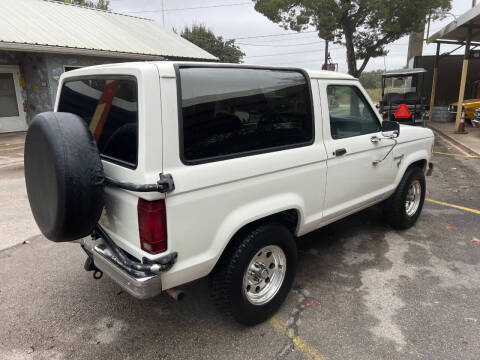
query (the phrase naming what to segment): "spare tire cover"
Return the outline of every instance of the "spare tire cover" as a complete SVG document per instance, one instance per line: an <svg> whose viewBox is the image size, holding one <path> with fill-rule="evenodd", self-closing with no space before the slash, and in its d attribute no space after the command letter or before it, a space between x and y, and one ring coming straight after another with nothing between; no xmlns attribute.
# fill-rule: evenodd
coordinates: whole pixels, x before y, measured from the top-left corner
<svg viewBox="0 0 480 360"><path fill-rule="evenodd" d="M101 215L104 204L103 193L104 182L103 169L96 142L83 119L76 115L70 113L54 112L46 112L36 115L30 126L26 137L24 159L26 187L31 209L37 224L44 236L53 241L60 242L75 240L88 235L92 232Z"/></svg>

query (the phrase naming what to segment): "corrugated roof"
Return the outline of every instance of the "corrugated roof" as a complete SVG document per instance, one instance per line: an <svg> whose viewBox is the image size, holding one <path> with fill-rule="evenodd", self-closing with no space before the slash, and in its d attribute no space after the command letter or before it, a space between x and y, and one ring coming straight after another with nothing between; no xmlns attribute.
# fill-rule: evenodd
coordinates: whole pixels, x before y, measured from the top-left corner
<svg viewBox="0 0 480 360"><path fill-rule="evenodd" d="M428 38L428 43L434 42L438 40L447 40L463 42L466 41L468 29L469 26L475 29L472 38L472 42L480 42L480 34L477 30L480 25L480 4L461 15L453 21L443 28Z"/></svg>
<svg viewBox="0 0 480 360"><path fill-rule="evenodd" d="M164 28L152 20L52 1L42 0L1 0L0 9L0 49L71 53L88 55L122 57L141 59L158 59L162 57L211 60L217 60L214 56L174 33Z"/></svg>

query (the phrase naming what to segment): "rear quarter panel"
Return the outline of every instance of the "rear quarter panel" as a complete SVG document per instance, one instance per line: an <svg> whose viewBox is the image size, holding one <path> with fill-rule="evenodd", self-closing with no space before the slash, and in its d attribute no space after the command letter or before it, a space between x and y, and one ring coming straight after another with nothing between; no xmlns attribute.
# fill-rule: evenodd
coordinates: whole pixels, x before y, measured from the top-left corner
<svg viewBox="0 0 480 360"><path fill-rule="evenodd" d="M138 100L138 164L136 168L132 169L103 160L104 172L106 176L125 182L130 182L138 184L155 183L162 170L162 127L161 118L160 87L157 68L153 63L123 63L83 68L63 74L59 83L55 111L57 111L61 89L64 82L70 78L101 77L114 77L118 75L129 75L134 76L137 82ZM157 193L141 194L105 186L105 208L100 219L100 223L119 246L140 260L145 254L140 248L138 225L137 204L139 195L150 200L164 196Z"/></svg>

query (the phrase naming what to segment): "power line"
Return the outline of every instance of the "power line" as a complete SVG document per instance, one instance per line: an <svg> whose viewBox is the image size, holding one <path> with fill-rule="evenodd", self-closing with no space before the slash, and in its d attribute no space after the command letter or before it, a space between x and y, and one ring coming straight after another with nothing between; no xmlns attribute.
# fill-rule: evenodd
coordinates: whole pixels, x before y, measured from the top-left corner
<svg viewBox="0 0 480 360"><path fill-rule="evenodd" d="M324 51L324 49L319 49L317 50L304 51L292 52L282 53L266 54L262 55L246 56L246 58L252 58L265 57L276 56L289 55L298 54L315 53L318 51ZM330 47L331 50L341 49L344 47L340 46L333 46L335 47Z"/></svg>
<svg viewBox="0 0 480 360"><path fill-rule="evenodd" d="M273 34L265 35L251 36L237 37L229 39L225 39L228 40L235 40L246 39L261 38L270 37L287 36L303 34L310 33L316 33L318 32L314 30L312 31L308 31L292 33L284 34Z"/></svg>
<svg viewBox="0 0 480 360"><path fill-rule="evenodd" d="M315 40L319 41L319 40L323 42L323 39L321 39L316 35L310 36L312 35L308 36L305 36L293 38L273 38L269 39L269 38L265 39L261 39L255 40L255 43L260 44L265 44L278 45L290 42L290 43L301 40L306 40L311 41ZM239 40L242 41L244 40Z"/></svg>
<svg viewBox="0 0 480 360"><path fill-rule="evenodd" d="M303 59L294 61L290 61L276 62L274 63L268 62L269 65L279 65L277 66L292 64L306 64L316 62L321 62L321 66L322 64L323 66L324 56L319 56L321 57L316 57Z"/></svg>
<svg viewBox="0 0 480 360"><path fill-rule="evenodd" d="M306 45L319 44L323 44L319 41L315 41L315 42L302 43L296 44L288 44L284 45L276 44L258 44L246 43L238 42L234 44L238 45L255 46L266 47L293 47Z"/></svg>
<svg viewBox="0 0 480 360"><path fill-rule="evenodd" d="M276 56L289 55L298 54L313 53L316 51L310 51L292 52L283 53L279 53L260 55L248 56L245 58L254 58L265 57ZM322 51L324 50L320 49L318 51L322 50Z"/></svg>
<svg viewBox="0 0 480 360"><path fill-rule="evenodd" d="M142 13L154 13L161 12L176 11L193 10L197 9L214 8L222 7L237 6L250 5L253 3L251 2L244 2L240 3L226 4L222 4L203 6L194 7L182 8L158 9L153 10L135 11L121 11L129 14Z"/></svg>
<svg viewBox="0 0 480 360"><path fill-rule="evenodd" d="M297 35L316 32L317 31L305 31L305 32L281 34L258 35L256 36L242 36L230 38L224 38L223 40L227 41L234 40L254 39L261 38L273 37L286 36ZM305 39L304 37L298 37L300 38L284 39L280 40L270 39L267 41L290 41L294 40ZM196 37L201 38L209 39L209 37L199 35L195 35Z"/></svg>

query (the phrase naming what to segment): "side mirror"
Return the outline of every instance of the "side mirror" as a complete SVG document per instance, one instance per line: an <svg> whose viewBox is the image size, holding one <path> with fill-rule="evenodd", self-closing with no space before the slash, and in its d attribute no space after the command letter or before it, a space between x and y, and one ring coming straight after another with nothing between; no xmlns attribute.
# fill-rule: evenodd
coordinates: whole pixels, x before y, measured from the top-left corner
<svg viewBox="0 0 480 360"><path fill-rule="evenodd" d="M394 121L384 120L382 123L382 134L387 137L397 138L399 136L400 132L400 126L398 122ZM384 133L391 133L393 134L384 135Z"/></svg>

